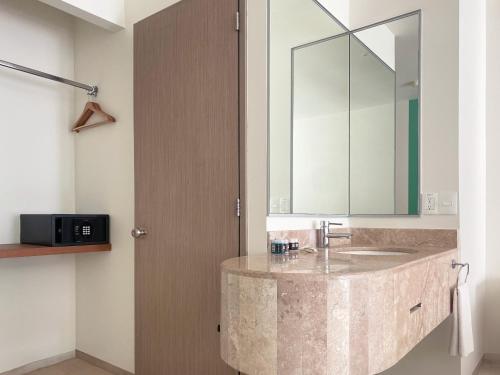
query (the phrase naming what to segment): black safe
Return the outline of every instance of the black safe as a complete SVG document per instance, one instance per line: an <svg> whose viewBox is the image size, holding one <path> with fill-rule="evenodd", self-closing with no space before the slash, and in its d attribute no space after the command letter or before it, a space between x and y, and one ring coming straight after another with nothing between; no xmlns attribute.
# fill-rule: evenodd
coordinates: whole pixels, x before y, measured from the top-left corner
<svg viewBox="0 0 500 375"><path fill-rule="evenodd" d="M109 243L109 215L91 215L69 214L20 214L20 221L21 237L20 242L24 244L28 244L52 246L66 246L98 244L104 244Z"/></svg>

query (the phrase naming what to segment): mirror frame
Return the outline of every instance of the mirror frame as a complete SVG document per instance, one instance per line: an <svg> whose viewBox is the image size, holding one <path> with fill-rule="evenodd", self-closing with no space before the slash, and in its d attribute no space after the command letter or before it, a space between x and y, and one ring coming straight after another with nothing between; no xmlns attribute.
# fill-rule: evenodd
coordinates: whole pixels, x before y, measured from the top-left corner
<svg viewBox="0 0 500 375"><path fill-rule="evenodd" d="M418 43L419 47L418 54L418 80L419 84L418 91L419 98L418 109L418 190L418 210L417 214L350 214L325 214L303 213L270 213L270 175L271 171L270 164L270 104L270 52L271 45L270 29L271 25L270 4L271 0L267 0L267 83L267 179L267 195L266 199L267 217L334 217L344 218L349 217L401 217L413 218L422 216L422 209L421 205L422 195L422 145L422 79L421 81L422 63L421 53L422 47L422 10L420 9L406 13L355 29L350 30L332 14L317 0L311 0L346 31L343 33L292 48L290 52L292 65L293 67L293 50L340 37L350 36L362 31L368 29L413 16L418 16ZM290 155L290 210L293 211L293 155ZM292 151L293 149L293 131L290 138L290 145ZM291 128L293 128L293 117L291 120ZM293 109L293 92L291 98ZM292 71L292 84L293 82L293 69Z"/></svg>

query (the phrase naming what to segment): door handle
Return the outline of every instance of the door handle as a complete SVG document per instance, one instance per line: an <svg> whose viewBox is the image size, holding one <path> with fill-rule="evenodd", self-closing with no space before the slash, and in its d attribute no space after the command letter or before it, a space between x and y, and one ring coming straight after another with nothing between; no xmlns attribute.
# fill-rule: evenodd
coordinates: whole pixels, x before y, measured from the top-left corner
<svg viewBox="0 0 500 375"><path fill-rule="evenodd" d="M133 229L132 229L131 233L132 237L133 237L137 239L146 235L147 235L148 231L142 228L137 227Z"/></svg>

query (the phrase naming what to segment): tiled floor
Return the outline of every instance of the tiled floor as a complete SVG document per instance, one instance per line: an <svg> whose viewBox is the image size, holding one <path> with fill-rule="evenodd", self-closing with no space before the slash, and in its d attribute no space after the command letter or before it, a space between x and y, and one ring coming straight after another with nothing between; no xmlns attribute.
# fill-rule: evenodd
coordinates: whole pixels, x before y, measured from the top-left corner
<svg viewBox="0 0 500 375"><path fill-rule="evenodd" d="M49 367L32 372L28 375L112 375L108 372L91 365L86 362L79 359L71 359ZM485 362L480 369L479 375L500 375L500 363L491 363Z"/></svg>
<svg viewBox="0 0 500 375"><path fill-rule="evenodd" d="M488 362L484 362L480 369L479 374L480 375L500 375L500 363L495 362L495 363Z"/></svg>
<svg viewBox="0 0 500 375"><path fill-rule="evenodd" d="M94 366L86 362L79 359L71 359L52 366L29 373L29 375L110 375L112 374Z"/></svg>

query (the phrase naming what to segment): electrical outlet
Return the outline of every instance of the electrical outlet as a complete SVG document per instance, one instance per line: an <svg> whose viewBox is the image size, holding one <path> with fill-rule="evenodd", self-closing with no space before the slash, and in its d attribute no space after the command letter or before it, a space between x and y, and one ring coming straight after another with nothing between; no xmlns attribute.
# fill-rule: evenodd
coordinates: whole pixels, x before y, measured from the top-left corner
<svg viewBox="0 0 500 375"><path fill-rule="evenodd" d="M439 204L439 194L437 193L423 193L422 196L422 214L427 215L434 215L440 213L438 212Z"/></svg>
<svg viewBox="0 0 500 375"><path fill-rule="evenodd" d="M456 215L458 212L458 201L457 192L439 192L438 208L439 214L448 215Z"/></svg>

